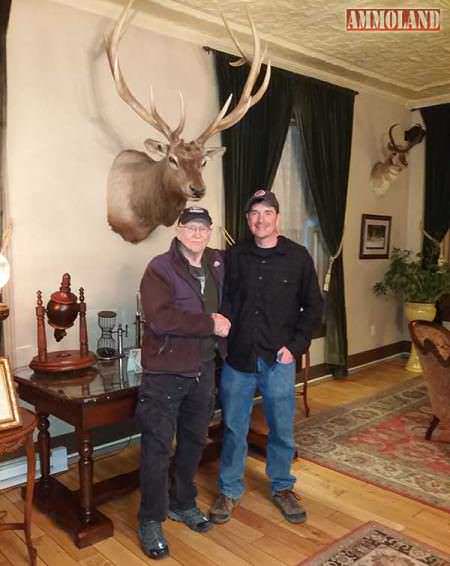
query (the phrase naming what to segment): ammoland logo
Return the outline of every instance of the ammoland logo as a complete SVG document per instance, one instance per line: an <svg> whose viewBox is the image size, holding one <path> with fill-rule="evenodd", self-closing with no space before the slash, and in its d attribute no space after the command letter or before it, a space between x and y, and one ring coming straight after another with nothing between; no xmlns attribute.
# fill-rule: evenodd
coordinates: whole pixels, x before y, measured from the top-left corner
<svg viewBox="0 0 450 566"><path fill-rule="evenodd" d="M350 8L346 10L346 30L354 32L403 32L438 32L441 28L441 18L440 9L401 8L397 9L377 8Z"/></svg>

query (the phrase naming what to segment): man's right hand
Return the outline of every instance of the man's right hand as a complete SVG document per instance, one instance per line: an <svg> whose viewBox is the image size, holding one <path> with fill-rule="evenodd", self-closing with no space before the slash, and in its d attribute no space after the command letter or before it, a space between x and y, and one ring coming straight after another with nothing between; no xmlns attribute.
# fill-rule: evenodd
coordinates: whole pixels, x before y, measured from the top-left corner
<svg viewBox="0 0 450 566"><path fill-rule="evenodd" d="M226 337L228 336L231 325L230 321L225 317L219 313L212 313L211 316L214 322L214 334L221 337Z"/></svg>

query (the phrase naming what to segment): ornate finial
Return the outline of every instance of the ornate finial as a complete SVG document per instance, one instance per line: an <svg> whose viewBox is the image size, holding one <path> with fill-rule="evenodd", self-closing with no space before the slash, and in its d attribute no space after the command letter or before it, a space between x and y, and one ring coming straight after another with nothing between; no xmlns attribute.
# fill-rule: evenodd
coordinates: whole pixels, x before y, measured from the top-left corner
<svg viewBox="0 0 450 566"><path fill-rule="evenodd" d="M81 287L79 289L79 300L80 302L84 302L85 297L84 294L84 289L85 288Z"/></svg>
<svg viewBox="0 0 450 566"><path fill-rule="evenodd" d="M71 286L71 280L70 275L69 273L65 273L64 275L63 273L60 289L61 293L62 292L70 293L71 291L70 284Z"/></svg>
<svg viewBox="0 0 450 566"><path fill-rule="evenodd" d="M39 289L37 292L37 306L43 306L42 295L42 293Z"/></svg>

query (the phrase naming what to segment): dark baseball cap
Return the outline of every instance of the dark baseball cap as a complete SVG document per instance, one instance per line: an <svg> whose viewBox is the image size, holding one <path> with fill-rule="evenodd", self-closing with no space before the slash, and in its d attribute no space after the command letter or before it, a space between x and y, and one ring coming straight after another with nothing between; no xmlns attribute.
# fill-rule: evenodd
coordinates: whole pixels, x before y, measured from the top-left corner
<svg viewBox="0 0 450 566"><path fill-rule="evenodd" d="M191 221L197 221L202 222L208 225L212 225L212 220L210 215L207 209L199 207L188 207L182 211L178 220L178 224L183 225Z"/></svg>
<svg viewBox="0 0 450 566"><path fill-rule="evenodd" d="M253 205L257 203L264 203L271 207L275 208L276 212L279 213L279 203L275 195L272 191L260 189L253 194L247 202L244 210L247 214Z"/></svg>

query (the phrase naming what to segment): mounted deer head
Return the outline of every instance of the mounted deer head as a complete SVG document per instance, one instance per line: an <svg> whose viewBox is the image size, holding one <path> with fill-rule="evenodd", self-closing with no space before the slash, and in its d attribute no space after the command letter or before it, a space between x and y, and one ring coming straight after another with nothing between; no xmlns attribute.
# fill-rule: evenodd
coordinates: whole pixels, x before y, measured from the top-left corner
<svg viewBox="0 0 450 566"><path fill-rule="evenodd" d="M234 125L245 116L248 110L260 100L268 88L271 70L270 60L267 64L264 78L256 93L251 95L267 51L261 52L261 45L253 23L249 17L253 38L253 56L247 59L224 19L226 26L241 55L240 59L229 64L238 66L249 63L250 69L239 100L234 108L227 114L231 101L231 94L217 116L195 140L186 143L181 137L185 122L184 101L180 92L180 118L177 127L173 131L156 110L151 88L149 108L141 104L134 96L125 82L119 63L118 50L120 41L125 33L131 17L130 10L134 0L129 1L106 41L106 51L118 94L138 116L155 129L165 138L165 142L149 139L143 142L148 154L133 150L122 151L114 160L108 177L107 194L108 221L112 229L129 242L137 243L143 240L159 225L171 226L176 220L188 200L199 200L204 196L206 189L201 170L213 155L225 153L225 147L206 148L205 144L210 137Z"/></svg>
<svg viewBox="0 0 450 566"><path fill-rule="evenodd" d="M377 196L383 196L387 191L391 184L408 165L406 155L414 145L416 145L422 141L426 133L420 124L417 124L404 133L404 138L407 143L403 146L396 143L393 137L393 129L399 124L393 124L389 129L388 135L389 139L387 147L388 156L384 162L378 162L373 166L370 177L370 186Z"/></svg>

